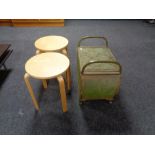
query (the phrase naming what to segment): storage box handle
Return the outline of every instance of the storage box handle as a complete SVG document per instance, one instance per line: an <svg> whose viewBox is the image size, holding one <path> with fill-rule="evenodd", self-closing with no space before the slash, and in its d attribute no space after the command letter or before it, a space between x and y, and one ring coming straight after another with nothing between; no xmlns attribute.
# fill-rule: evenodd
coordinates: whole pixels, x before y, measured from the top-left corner
<svg viewBox="0 0 155 155"><path fill-rule="evenodd" d="M78 43L78 47L80 47L81 42L84 40L92 38L103 39L105 42L107 48L108 46L108 41L105 37L97 36L83 36L85 37L81 37L80 41Z"/></svg>
<svg viewBox="0 0 155 155"><path fill-rule="evenodd" d="M119 74L121 74L122 70L121 66L118 62L114 61L90 61L82 67L81 74L85 75L83 74L86 74L84 72L87 67L88 66L92 64L99 63L111 63L115 64L119 66ZM103 74L105 74L104 72ZM90 75L90 74L89 73L89 75Z"/></svg>

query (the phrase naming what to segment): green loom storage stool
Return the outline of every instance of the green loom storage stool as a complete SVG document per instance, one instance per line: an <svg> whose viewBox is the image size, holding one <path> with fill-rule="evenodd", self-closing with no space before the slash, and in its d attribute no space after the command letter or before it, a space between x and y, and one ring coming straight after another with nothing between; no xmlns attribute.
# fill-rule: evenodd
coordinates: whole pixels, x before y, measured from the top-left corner
<svg viewBox="0 0 155 155"><path fill-rule="evenodd" d="M85 36L87 37L82 37L78 44L77 49L77 61L78 77L79 93L79 97L80 101L93 100L107 100L111 102L114 98L119 92L120 85L121 71L121 66L114 56L111 51L108 47L108 42L106 38L104 37L95 37ZM105 45L101 46L85 46L81 45L82 40L86 40L88 39L102 39L105 43Z"/></svg>

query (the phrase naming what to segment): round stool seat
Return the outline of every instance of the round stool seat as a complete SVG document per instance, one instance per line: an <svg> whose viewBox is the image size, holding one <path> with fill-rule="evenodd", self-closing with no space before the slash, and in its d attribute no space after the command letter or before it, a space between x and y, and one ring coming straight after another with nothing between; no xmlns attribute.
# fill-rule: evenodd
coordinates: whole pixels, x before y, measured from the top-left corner
<svg viewBox="0 0 155 155"><path fill-rule="evenodd" d="M31 76L38 79L48 79L56 77L60 75L65 72L68 68L70 64L70 62L68 58L64 55L59 53L53 52L49 52L47 53L43 53L32 57L26 62L25 67L26 72Z"/></svg>
<svg viewBox="0 0 155 155"><path fill-rule="evenodd" d="M63 49L66 47L67 47L68 43L68 41L65 37L59 36L47 36L40 38L35 41L35 46L38 50L43 51L55 51Z"/></svg>

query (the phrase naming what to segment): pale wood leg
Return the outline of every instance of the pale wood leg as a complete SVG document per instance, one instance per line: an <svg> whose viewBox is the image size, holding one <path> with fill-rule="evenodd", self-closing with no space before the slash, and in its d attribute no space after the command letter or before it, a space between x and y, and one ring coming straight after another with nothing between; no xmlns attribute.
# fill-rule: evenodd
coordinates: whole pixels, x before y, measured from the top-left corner
<svg viewBox="0 0 155 155"><path fill-rule="evenodd" d="M65 48L67 53L68 55L68 46Z"/></svg>
<svg viewBox="0 0 155 155"><path fill-rule="evenodd" d="M59 83L60 92L61 98L62 108L63 112L66 112L67 110L67 105L66 96L65 87L64 80L62 76L58 76L60 77L57 77L57 79Z"/></svg>
<svg viewBox="0 0 155 155"><path fill-rule="evenodd" d="M47 81L46 80L42 80L43 86L45 90L47 87ZM36 55L40 54L42 52L40 50L36 50Z"/></svg>
<svg viewBox="0 0 155 155"><path fill-rule="evenodd" d="M66 55L67 56L68 55L67 48L67 47L64 49L62 49L62 53Z"/></svg>
<svg viewBox="0 0 155 155"><path fill-rule="evenodd" d="M47 87L47 81L46 80L42 80L43 86L45 90Z"/></svg>
<svg viewBox="0 0 155 155"><path fill-rule="evenodd" d="M41 53L40 50L36 50L36 55L37 55Z"/></svg>
<svg viewBox="0 0 155 155"><path fill-rule="evenodd" d="M66 72L66 76L67 84L67 90L70 91L71 89L71 76L70 65Z"/></svg>
<svg viewBox="0 0 155 155"><path fill-rule="evenodd" d="M67 49L67 48L63 49L62 48L62 53L67 56L68 56ZM67 78L67 76L66 71L63 75L66 80Z"/></svg>
<svg viewBox="0 0 155 155"><path fill-rule="evenodd" d="M71 74L70 65L68 69L66 72L67 88L67 90L70 91L71 89ZM62 50L62 53L66 55L67 57L68 55L68 51L67 46L66 48Z"/></svg>
<svg viewBox="0 0 155 155"><path fill-rule="evenodd" d="M24 76L24 78L25 82L31 97L34 105L37 111L38 110L39 112L39 105L36 99L33 91L31 85L29 81L29 76L26 72Z"/></svg>

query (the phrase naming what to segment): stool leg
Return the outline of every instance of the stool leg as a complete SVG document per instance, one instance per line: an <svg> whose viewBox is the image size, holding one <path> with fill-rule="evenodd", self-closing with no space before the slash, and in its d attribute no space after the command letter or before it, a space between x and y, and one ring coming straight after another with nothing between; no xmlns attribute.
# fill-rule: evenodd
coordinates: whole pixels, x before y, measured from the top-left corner
<svg viewBox="0 0 155 155"><path fill-rule="evenodd" d="M67 90L70 91L71 89L71 76L70 65L66 72L67 86Z"/></svg>
<svg viewBox="0 0 155 155"><path fill-rule="evenodd" d="M43 86L45 90L47 87L47 81L46 80L42 80ZM36 50L36 55L40 54L42 52L40 50Z"/></svg>
<svg viewBox="0 0 155 155"><path fill-rule="evenodd" d="M67 48L63 49L62 48L62 53L66 55L67 56L68 55Z"/></svg>
<svg viewBox="0 0 155 155"><path fill-rule="evenodd" d="M36 50L36 55L40 54L41 52L38 50Z"/></svg>
<svg viewBox="0 0 155 155"><path fill-rule="evenodd" d="M71 76L70 65L68 69L66 72L67 88L67 90L70 91L71 89ZM62 53L66 55L67 56L68 56L68 52L66 51L68 51L67 46L66 48L62 50Z"/></svg>
<svg viewBox="0 0 155 155"><path fill-rule="evenodd" d="M46 80L42 80L43 86L45 90L47 87L47 81Z"/></svg>
<svg viewBox="0 0 155 155"><path fill-rule="evenodd" d="M65 49L62 49L62 53L67 56L68 56L67 53L66 47ZM67 74L65 72L63 76L66 78L64 79L67 79Z"/></svg>
<svg viewBox="0 0 155 155"><path fill-rule="evenodd" d="M66 96L65 87L64 80L62 76L58 76L60 77L57 77L57 79L59 83L60 92L61 98L62 108L63 112L66 112L67 110L67 105Z"/></svg>
<svg viewBox="0 0 155 155"><path fill-rule="evenodd" d="M39 105L36 99L33 91L31 85L29 81L29 76L26 72L24 76L24 78L25 82L31 97L34 105L37 111L38 110L39 112Z"/></svg>

